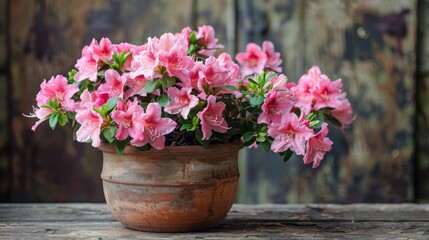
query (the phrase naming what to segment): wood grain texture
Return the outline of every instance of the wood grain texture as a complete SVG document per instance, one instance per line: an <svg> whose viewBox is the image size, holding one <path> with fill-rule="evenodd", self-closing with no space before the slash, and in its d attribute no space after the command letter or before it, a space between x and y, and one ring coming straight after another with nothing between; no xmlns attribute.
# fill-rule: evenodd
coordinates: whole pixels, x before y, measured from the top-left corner
<svg viewBox="0 0 429 240"><path fill-rule="evenodd" d="M429 62L429 0L421 0L419 3L419 27L418 32L419 34L418 57L417 88L417 112L416 116L417 120L416 133L416 160L416 201L429 202L429 139Z"/></svg>
<svg viewBox="0 0 429 240"><path fill-rule="evenodd" d="M99 177L101 170L101 153L86 144L73 143L71 129L63 128L52 131L47 124L40 125L34 134L30 129L35 119L24 119L22 113L32 112L31 105L35 105L35 97L43 80L57 74L65 74L72 69L80 55L83 46L89 44L92 38L108 37L115 43L126 41L138 44L145 42L148 37L158 35L167 31L175 32L180 30L179 26L190 25L190 16L191 0L185 0L178 4L173 4L169 1L114 1L57 1L45 0L23 1L10 1L10 33L12 57L11 62L11 81L13 85L12 119L13 136L11 150L13 154L10 160L13 166L13 184L11 201L103 201L101 181Z"/></svg>
<svg viewBox="0 0 429 240"><path fill-rule="evenodd" d="M295 1L263 1L253 0L252 5L252 16L262 16L270 24L254 38L256 42L266 38L276 43L276 47L286 56L284 66L290 81L297 81L299 75L315 64L319 65L324 73L334 79L341 78L356 115L356 119L352 126L344 131L332 129L330 136L335 143L332 152L326 156L320 168L315 170L303 165L300 157L291 160L283 166L280 159L271 154L264 154L258 151L251 151L250 156L248 178L249 194L245 202L341 202L345 203L358 202L398 202L411 201L414 195L413 176L413 160L414 148L413 131L415 108L414 92L415 88L416 1L341 1L319 0ZM253 22L259 22L255 17Z"/></svg>
<svg viewBox="0 0 429 240"><path fill-rule="evenodd" d="M0 235L1 239L20 238L43 239L47 238L64 239L122 239L126 238L135 239L281 239L289 238L298 239L324 239L331 238L352 239L361 238L426 239L429 235L429 206L412 204L397 205L393 204L384 204L322 205L318 204L302 205L275 205L271 204L263 205L234 205L228 216L218 227L205 232L193 233L174 234L139 232L124 228L120 223L113 219L105 204L0 204Z"/></svg>

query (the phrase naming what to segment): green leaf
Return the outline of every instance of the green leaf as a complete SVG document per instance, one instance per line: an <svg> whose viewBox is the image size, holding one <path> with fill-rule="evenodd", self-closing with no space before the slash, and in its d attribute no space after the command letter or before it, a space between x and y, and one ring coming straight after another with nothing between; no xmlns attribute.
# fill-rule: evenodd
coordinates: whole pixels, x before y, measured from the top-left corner
<svg viewBox="0 0 429 240"><path fill-rule="evenodd" d="M260 145L264 150L268 152L269 150L270 152L271 144L267 139L267 141L261 142Z"/></svg>
<svg viewBox="0 0 429 240"><path fill-rule="evenodd" d="M258 83L252 79L251 78L247 78L247 79L249 82L255 84L253 85L258 85Z"/></svg>
<svg viewBox="0 0 429 240"><path fill-rule="evenodd" d="M57 99L56 98L54 99L49 99L49 105L51 109L56 110L59 108Z"/></svg>
<svg viewBox="0 0 429 240"><path fill-rule="evenodd" d="M182 125L180 129L180 130L195 131L196 126L195 126L191 123L186 123Z"/></svg>
<svg viewBox="0 0 429 240"><path fill-rule="evenodd" d="M163 107L165 107L169 101L169 97L168 97L167 93L164 93L162 94L158 97L157 102Z"/></svg>
<svg viewBox="0 0 429 240"><path fill-rule="evenodd" d="M249 101L252 106L257 106L263 103L264 101L264 97L262 96L254 96L250 98Z"/></svg>
<svg viewBox="0 0 429 240"><path fill-rule="evenodd" d="M118 97L116 98L110 98L105 105L107 105L107 112L105 113L109 112L116 107L118 103L118 102L122 99Z"/></svg>
<svg viewBox="0 0 429 240"><path fill-rule="evenodd" d="M264 142L266 139L264 136L258 136L257 138L256 136L256 141L260 143Z"/></svg>
<svg viewBox="0 0 429 240"><path fill-rule="evenodd" d="M335 126L339 128L343 127L342 126L342 123L336 118L331 115L328 115L327 118L329 122L330 122Z"/></svg>
<svg viewBox="0 0 429 240"><path fill-rule="evenodd" d="M60 126L65 126L67 124L68 120L68 118L66 114L60 114L59 120L58 122Z"/></svg>
<svg viewBox="0 0 429 240"><path fill-rule="evenodd" d="M311 121L309 125L310 128L314 128L319 125L320 121L318 120L313 120L315 121Z"/></svg>
<svg viewBox="0 0 429 240"><path fill-rule="evenodd" d="M198 39L197 38L194 31L192 31L189 36L190 43L192 44L196 44Z"/></svg>
<svg viewBox="0 0 429 240"><path fill-rule="evenodd" d="M55 128L59 120L60 114L58 113L54 113L56 114L52 114L49 119L49 124L52 129L56 129Z"/></svg>
<svg viewBox="0 0 429 240"><path fill-rule="evenodd" d="M265 85L266 79L266 73L265 72L261 73L258 77L258 84L261 88L262 87Z"/></svg>
<svg viewBox="0 0 429 240"><path fill-rule="evenodd" d="M105 114L103 113L103 109L100 109L96 107L93 107L93 110L98 113L104 117L105 117Z"/></svg>
<svg viewBox="0 0 429 240"><path fill-rule="evenodd" d="M253 138L255 133L253 132L247 132L243 134L243 139L244 143L248 142Z"/></svg>
<svg viewBox="0 0 429 240"><path fill-rule="evenodd" d="M128 141L126 140L120 141L118 140L117 139L115 143L116 147L117 153L120 157L122 155L124 150L127 145Z"/></svg>
<svg viewBox="0 0 429 240"><path fill-rule="evenodd" d="M156 90L160 88L161 86L161 85L158 80L154 80L152 81L147 81L145 84L144 91L147 93L151 93Z"/></svg>
<svg viewBox="0 0 429 240"><path fill-rule="evenodd" d="M195 130L195 134L198 141L203 147L207 148L209 145L209 141L207 140L203 140L202 137L203 139L203 135L200 129L201 128L196 128Z"/></svg>
<svg viewBox="0 0 429 240"><path fill-rule="evenodd" d="M283 156L283 161L286 162L289 160L293 153L292 150L288 149L287 150L279 154L282 156Z"/></svg>
<svg viewBox="0 0 429 240"><path fill-rule="evenodd" d="M77 71L76 69L72 69L69 73L68 71L68 84L72 84L75 83L74 75L75 76L77 72Z"/></svg>
<svg viewBox="0 0 429 240"><path fill-rule="evenodd" d="M141 151L147 151L151 149L151 145L150 144L146 144L146 145L139 147L134 147L137 149Z"/></svg>
<svg viewBox="0 0 429 240"><path fill-rule="evenodd" d="M193 54L198 51L199 48L198 47L196 44L191 44L188 49L187 54L189 55Z"/></svg>
<svg viewBox="0 0 429 240"><path fill-rule="evenodd" d="M114 142L115 139L115 135L117 131L117 127L113 126L108 126L110 127L106 127L101 130L101 132L105 139L110 143Z"/></svg>
<svg viewBox="0 0 429 240"><path fill-rule="evenodd" d="M223 85L218 87L219 88L221 88L229 90L236 90L238 89L234 86L230 85Z"/></svg>
<svg viewBox="0 0 429 240"><path fill-rule="evenodd" d="M176 79L173 77L164 77L160 79L159 80L159 81L162 86L162 87L167 88L171 87L172 86L176 83Z"/></svg>

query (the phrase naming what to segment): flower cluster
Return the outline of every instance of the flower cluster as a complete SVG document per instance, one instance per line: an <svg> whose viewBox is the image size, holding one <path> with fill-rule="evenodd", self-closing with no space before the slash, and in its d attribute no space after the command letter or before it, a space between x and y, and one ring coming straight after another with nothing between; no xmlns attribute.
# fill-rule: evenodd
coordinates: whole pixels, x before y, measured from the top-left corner
<svg viewBox="0 0 429 240"><path fill-rule="evenodd" d="M202 145L206 147L211 143L221 143L242 141L245 146L258 147L278 153L286 160L294 153L304 156L304 163L313 163L313 167L318 167L326 152L331 150L332 142L327 136L328 132L327 121L341 128L352 123L352 108L343 91L341 80L332 81L315 66L300 78L297 84L287 81L286 75L280 74L282 61L272 42L264 41L261 47L254 43L249 43L245 51L236 55L237 64L228 53L215 54L220 46L212 26L201 26L195 31L187 27L177 34L166 33L159 37L148 38L146 43L138 46L127 43L114 44L108 39L95 40L83 48L81 57L67 77L58 75L42 82L41 89L36 98L37 104L31 116L39 118L32 130L47 119L52 128L70 123L74 128L77 142L89 142L96 148L103 142L114 144L120 155L127 144L142 150L163 149L165 145Z"/></svg>

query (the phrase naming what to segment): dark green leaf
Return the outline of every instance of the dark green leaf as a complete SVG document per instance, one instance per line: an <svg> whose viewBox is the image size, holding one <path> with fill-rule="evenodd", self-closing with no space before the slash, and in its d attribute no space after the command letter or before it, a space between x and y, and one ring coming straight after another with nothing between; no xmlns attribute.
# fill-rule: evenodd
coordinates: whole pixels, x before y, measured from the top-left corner
<svg viewBox="0 0 429 240"><path fill-rule="evenodd" d="M121 156L124 150L127 145L128 141L127 140L123 140L123 141L116 140L115 144L116 146L117 153L120 157Z"/></svg>
<svg viewBox="0 0 429 240"><path fill-rule="evenodd" d="M229 90L236 90L238 89L234 86L230 85L223 85L218 87L219 88L221 88Z"/></svg>
<svg viewBox="0 0 429 240"><path fill-rule="evenodd" d="M283 155L283 161L286 162L289 160L293 153L292 150L288 149L287 150L281 153L280 153L282 157Z"/></svg>
<svg viewBox="0 0 429 240"><path fill-rule="evenodd" d="M151 145L150 144L146 144L146 145L139 147L134 147L137 149L141 151L147 151L151 149Z"/></svg>
<svg viewBox="0 0 429 240"><path fill-rule="evenodd" d="M270 142L267 140L268 141L261 142L260 145L264 150L268 152L270 150L271 146Z"/></svg>
<svg viewBox="0 0 429 240"><path fill-rule="evenodd" d="M189 36L190 43L192 44L196 44L198 39L197 38L194 31L192 31Z"/></svg>
<svg viewBox="0 0 429 240"><path fill-rule="evenodd" d="M201 128L196 128L195 130L195 134L198 141L203 147L207 148L209 145L209 141L207 140L203 140L202 137L203 139L203 135L200 129Z"/></svg>
<svg viewBox="0 0 429 240"><path fill-rule="evenodd" d="M255 133L253 132L247 132L243 134L243 139L244 143L248 142L253 138Z"/></svg>
<svg viewBox="0 0 429 240"><path fill-rule="evenodd" d="M256 141L260 143L265 141L266 140L265 136L257 136L256 139Z"/></svg>

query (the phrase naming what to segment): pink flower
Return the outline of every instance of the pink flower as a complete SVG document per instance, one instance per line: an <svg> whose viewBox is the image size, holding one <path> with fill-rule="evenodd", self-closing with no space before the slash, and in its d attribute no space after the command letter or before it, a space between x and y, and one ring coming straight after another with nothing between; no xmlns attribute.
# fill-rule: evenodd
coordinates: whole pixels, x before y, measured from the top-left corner
<svg viewBox="0 0 429 240"><path fill-rule="evenodd" d="M77 60L77 62L75 66L78 70L74 77L75 81L78 82L82 81L87 79L94 82L97 80L97 75L98 65L97 61L90 56L82 56L81 58ZM85 48L81 51L84 52Z"/></svg>
<svg viewBox="0 0 429 240"><path fill-rule="evenodd" d="M75 93L79 91L79 89L77 86L67 83L67 79L60 75L56 75L58 76L52 77L47 83L45 79L40 85L41 89L37 95L36 98L38 106L41 107L44 105L48 105L50 100L56 99L60 105L65 108L64 109L69 111L73 110L74 102L72 98Z"/></svg>
<svg viewBox="0 0 429 240"><path fill-rule="evenodd" d="M130 130L130 136L133 138L130 143L131 145L139 147L139 146L143 146L149 143L150 145L159 150L164 148L165 142L165 135L173 131L176 126L176 122L168 118L161 118L161 106L157 103L151 103L147 106L146 113L142 112L137 112L133 113L132 120L134 124L134 128Z"/></svg>
<svg viewBox="0 0 429 240"><path fill-rule="evenodd" d="M107 94L110 98L114 98L118 97L122 98L124 93L124 87L126 80L127 80L125 76L121 76L116 70L110 69L105 72L105 77L106 83L101 84L99 87L97 92L101 94Z"/></svg>
<svg viewBox="0 0 429 240"><path fill-rule="evenodd" d="M210 95L207 99L207 107L202 111L197 114L197 115L201 121L203 137L202 140L209 140L212 134L212 130L220 133L224 133L228 131L228 126L222 115L224 110L226 106L225 103L221 102L216 103L216 96Z"/></svg>
<svg viewBox="0 0 429 240"><path fill-rule="evenodd" d="M143 75L147 78L151 79L159 77L164 73L161 70L163 66L169 75L170 76L175 76L180 79L184 79L188 78L189 69L191 69L193 65L193 58L187 55L187 51L188 45L185 39L177 37L170 33L166 33L159 38L148 39L147 49L138 54L132 61L132 68L136 70L129 75L133 78L140 75Z"/></svg>
<svg viewBox="0 0 429 240"><path fill-rule="evenodd" d="M262 49L266 55L267 57L267 61L265 65L265 68L268 68L276 72L281 72L282 70L281 63L282 65L283 60L282 60L279 52L275 52L274 49L274 44L270 41L264 41L262 44Z"/></svg>
<svg viewBox="0 0 429 240"><path fill-rule="evenodd" d="M132 96L137 95L146 96L146 93L141 91L144 89L147 79L142 75L138 76L134 78L130 78L129 75L130 74L124 73L123 77L124 75L126 78L126 86L129 88L125 91L124 96L124 98L128 98Z"/></svg>
<svg viewBox="0 0 429 240"><path fill-rule="evenodd" d="M47 119L46 117L50 114L54 112L52 109L44 108L35 108L33 105L33 113L32 113L28 115L22 114L26 117L34 118L38 118L39 120L31 127L32 131L35 131L38 126Z"/></svg>
<svg viewBox="0 0 429 240"><path fill-rule="evenodd" d="M344 127L346 127L352 123L353 119L352 115L353 111L350 103L347 99L343 99L341 104L331 111L332 116L339 120L343 126Z"/></svg>
<svg viewBox="0 0 429 240"><path fill-rule="evenodd" d="M265 65L267 62L267 56L261 48L257 44L253 43L248 43L246 47L246 51L244 52L239 53L236 55L236 59L238 62L242 67L242 74L246 75L257 74L261 73L264 69Z"/></svg>
<svg viewBox="0 0 429 240"><path fill-rule="evenodd" d="M326 137L329 131L327 127L327 123L323 123L322 126L321 130L316 134L311 137L310 138L307 143L307 148L306 153L303 160L304 160L304 164L308 164L312 162L313 162L313 168L317 168L320 164L321 160L323 159L325 154L331 150L333 142L327 137Z"/></svg>
<svg viewBox="0 0 429 240"><path fill-rule="evenodd" d="M112 57L113 53L116 49L116 45L113 45L110 40L111 39L105 38L101 38L99 45L98 43L94 38L92 42L91 41L90 47L92 51L93 57L97 62L100 60L105 62L113 59Z"/></svg>
<svg viewBox="0 0 429 240"><path fill-rule="evenodd" d="M172 114L176 114L180 112L184 119L187 119L190 110L198 104L198 98L195 96L191 94L192 89L190 88L184 88L180 89L180 90L174 87L170 87L172 88L167 89L167 93L170 99L170 100L164 108L165 112Z"/></svg>
<svg viewBox="0 0 429 240"><path fill-rule="evenodd" d="M263 112L259 116L257 120L258 123L264 123L268 124L272 122L279 122L284 114L288 113L292 109L293 105L291 101L289 100L287 91L276 91L275 89L271 89L267 94L265 98L264 102L261 108Z"/></svg>
<svg viewBox="0 0 429 240"><path fill-rule="evenodd" d="M218 40L215 36L215 31L213 27L208 25L198 26L198 31L196 34L197 39L198 39L197 43L205 48L201 50L197 53L207 56L213 56L217 49L222 48L223 48L223 45L219 44L218 45Z"/></svg>
<svg viewBox="0 0 429 240"><path fill-rule="evenodd" d="M133 115L136 113L143 113L143 109L138 103L138 101L129 101L125 104L124 105L124 101L120 101L117 106L116 110L112 112L111 116L115 123L117 123L119 127L115 136L117 139L121 141L127 139L129 135L130 137L130 132L134 131L136 132L137 131L132 120Z"/></svg>
<svg viewBox="0 0 429 240"><path fill-rule="evenodd" d="M274 141L272 142L271 149L274 152L283 152L290 149L298 155L305 155L305 144L308 139L313 135L313 131L307 126L307 122L302 118L300 119L293 113L285 113L282 117L280 122L274 122L270 124L268 130L268 134L274 138Z"/></svg>
<svg viewBox="0 0 429 240"><path fill-rule="evenodd" d="M345 97L344 93L341 92L342 84L340 80L332 81L328 79L326 75L322 75L318 83L315 87L312 92L314 100L313 101L315 102L313 108L317 110L328 107L332 108L336 108L342 105L342 102Z"/></svg>
<svg viewBox="0 0 429 240"><path fill-rule="evenodd" d="M86 109L88 110L78 111L76 115L76 120L81 126L76 133L76 140L80 142L87 142L92 139L92 147L99 147L100 143L100 137L101 127L103 123L103 117L92 109Z"/></svg>

